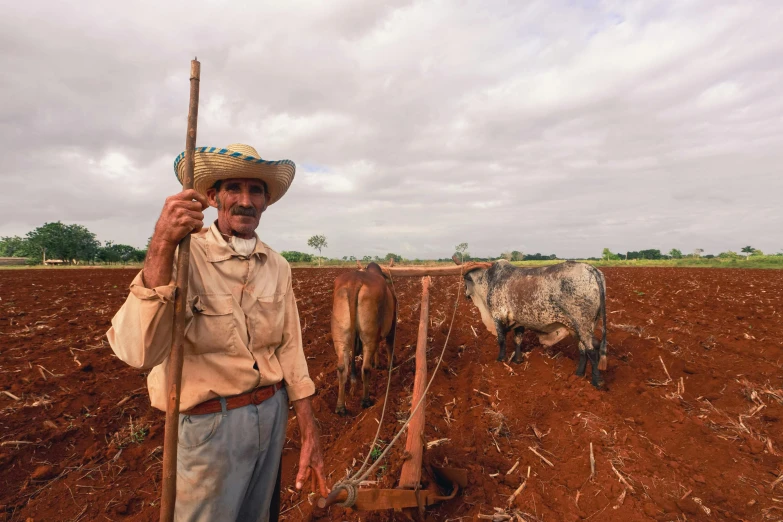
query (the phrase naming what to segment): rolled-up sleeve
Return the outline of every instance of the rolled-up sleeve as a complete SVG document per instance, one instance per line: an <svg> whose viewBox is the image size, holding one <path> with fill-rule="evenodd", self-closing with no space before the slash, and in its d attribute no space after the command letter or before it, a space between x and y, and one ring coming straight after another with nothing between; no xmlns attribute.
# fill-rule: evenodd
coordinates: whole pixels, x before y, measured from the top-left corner
<svg viewBox="0 0 783 522"><path fill-rule="evenodd" d="M119 359L136 368L149 369L163 362L170 352L171 345L176 285L172 282L168 285L150 289L144 286L141 271L130 284L130 293L123 305L111 321L112 325L106 334L112 349Z"/></svg>
<svg viewBox="0 0 783 522"><path fill-rule="evenodd" d="M283 372L286 388L290 401L294 401L308 397L315 393L315 385L310 377L303 348L298 310L291 283L290 266L289 269L289 281L284 300L285 304L285 312L283 338L281 345L276 349L276 355Z"/></svg>

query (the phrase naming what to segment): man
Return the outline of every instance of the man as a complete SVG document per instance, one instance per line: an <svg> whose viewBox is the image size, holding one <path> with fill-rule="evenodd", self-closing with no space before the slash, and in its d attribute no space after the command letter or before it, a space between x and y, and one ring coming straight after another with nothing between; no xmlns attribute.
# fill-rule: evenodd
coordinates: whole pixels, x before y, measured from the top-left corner
<svg viewBox="0 0 783 522"><path fill-rule="evenodd" d="M192 232L180 409L175 518L179 520L268 520L277 482L288 417L288 401L292 402L303 438L296 487L300 490L313 471L322 495L328 494L318 433L309 397L315 392L303 352L298 312L292 288L291 270L285 259L258 239L255 231L264 210L283 196L294 178L295 164L287 160L273 162L262 160L254 148L236 143L224 149L199 147L194 156L194 188L167 198L151 240L143 269L133 280L127 300L115 316L107 335L115 355L133 367L149 369L148 389L153 407L166 410L166 379L172 336L175 284L175 251L181 239ZM206 206L218 207L218 219L209 229L202 229ZM184 170L184 152L175 160L175 170L181 182Z"/></svg>

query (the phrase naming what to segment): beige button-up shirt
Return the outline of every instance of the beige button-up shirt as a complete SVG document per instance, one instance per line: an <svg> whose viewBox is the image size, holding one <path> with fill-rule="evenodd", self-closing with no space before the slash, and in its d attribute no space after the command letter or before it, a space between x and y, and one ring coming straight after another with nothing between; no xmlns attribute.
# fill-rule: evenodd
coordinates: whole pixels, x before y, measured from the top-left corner
<svg viewBox="0 0 783 522"><path fill-rule="evenodd" d="M230 247L214 225L192 236L180 409L186 410L208 399L244 393L256 387L284 381L291 402L315 393L315 386L309 375L302 344L298 311L292 287L291 269L286 260L258 239L253 253L248 257L241 256ZM166 378L172 339L175 284L146 289L140 272L130 285L130 295L113 319L107 337L116 356L131 366L152 369L148 376L148 388L152 406L165 411L167 400Z"/></svg>

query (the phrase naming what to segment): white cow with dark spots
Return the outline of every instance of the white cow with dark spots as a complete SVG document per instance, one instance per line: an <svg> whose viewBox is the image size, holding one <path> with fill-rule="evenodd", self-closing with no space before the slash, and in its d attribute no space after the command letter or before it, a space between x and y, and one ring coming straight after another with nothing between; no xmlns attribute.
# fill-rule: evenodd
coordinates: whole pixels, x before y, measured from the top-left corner
<svg viewBox="0 0 783 522"><path fill-rule="evenodd" d="M585 375L587 358L591 361L593 386L601 387L603 383L599 370L606 370L606 330L605 281L602 273L594 267L584 263L568 262L542 267L528 268L516 267L503 259L494 263L488 268L473 269L465 274L466 296L472 300L481 313L482 320L489 331L497 335L499 350L498 361L504 360L506 356L506 335L510 330L514 330L515 349L514 362L521 362L521 345L523 332L527 329L536 333L542 345L551 346L569 335L575 336L579 342L580 357L576 372L580 377ZM603 323L601 341L594 339L594 332L599 318Z"/></svg>

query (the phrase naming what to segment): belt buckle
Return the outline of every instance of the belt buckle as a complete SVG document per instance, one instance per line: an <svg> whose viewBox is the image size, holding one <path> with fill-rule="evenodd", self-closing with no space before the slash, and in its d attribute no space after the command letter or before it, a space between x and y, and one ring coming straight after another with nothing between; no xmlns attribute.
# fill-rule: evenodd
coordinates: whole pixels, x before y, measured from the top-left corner
<svg viewBox="0 0 783 522"><path fill-rule="evenodd" d="M265 391L263 388L259 388L252 391L251 398L253 404L258 404L262 402L263 402L263 400L259 395L260 392Z"/></svg>

